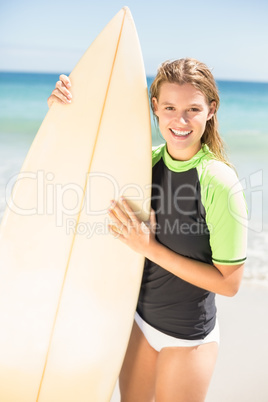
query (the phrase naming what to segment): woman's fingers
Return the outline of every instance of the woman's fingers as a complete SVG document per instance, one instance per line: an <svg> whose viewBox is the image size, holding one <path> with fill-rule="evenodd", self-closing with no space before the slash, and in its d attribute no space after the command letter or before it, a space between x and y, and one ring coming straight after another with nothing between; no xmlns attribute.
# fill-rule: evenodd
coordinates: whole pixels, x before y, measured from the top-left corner
<svg viewBox="0 0 268 402"><path fill-rule="evenodd" d="M61 82L68 88L72 87L71 86L71 82L69 78L69 77L64 74L61 74L60 77L59 76Z"/></svg>
<svg viewBox="0 0 268 402"><path fill-rule="evenodd" d="M72 98L72 96L70 92L67 88L65 84L61 81L59 80L56 84L56 88L60 94L61 93L67 100L68 101L70 101Z"/></svg>
<svg viewBox="0 0 268 402"><path fill-rule="evenodd" d="M129 220L128 217L122 210L115 201L112 201L111 207L109 210L109 214L111 218L117 222L118 225L120 223L126 226L129 224Z"/></svg>
<svg viewBox="0 0 268 402"><path fill-rule="evenodd" d="M57 81L55 88L52 92L50 96L47 101L49 108L53 103L54 102L63 104L67 104L71 103L72 97L72 95L70 91L71 84L70 80L66 75L62 74L59 81Z"/></svg>
<svg viewBox="0 0 268 402"><path fill-rule="evenodd" d="M132 224L136 226L141 223L137 217L135 213L131 208L127 202L124 198L125 197L121 197L121 201L124 208L125 212L129 219L132 223Z"/></svg>
<svg viewBox="0 0 268 402"><path fill-rule="evenodd" d="M151 212L151 217L150 222L145 223L145 222L139 220L134 212L127 202L127 201L122 198L120 204L113 201L111 206L108 212L110 220L109 229L112 235L116 238L120 240L135 251L145 256L148 251L148 248L153 241L155 241L155 236L153 231L151 225L154 226L156 221L155 218L154 211Z"/></svg>
<svg viewBox="0 0 268 402"><path fill-rule="evenodd" d="M157 225L156 217L155 212L153 209L151 209L150 214L150 218L149 220L151 232L154 234L156 233Z"/></svg>
<svg viewBox="0 0 268 402"><path fill-rule="evenodd" d="M139 226L139 223L132 209L128 205L126 201L125 201L123 206L123 201L121 198L122 204L120 206L117 202L113 201L110 208L108 212L111 221L110 228L117 234L119 234L124 237L128 237L132 229L138 230Z"/></svg>
<svg viewBox="0 0 268 402"><path fill-rule="evenodd" d="M110 232L113 236L114 237L118 239L119 237L123 237L122 234L122 233L119 228L114 225L110 224L108 226Z"/></svg>
<svg viewBox="0 0 268 402"><path fill-rule="evenodd" d="M69 101L66 96L60 91L57 88L53 90L52 93L48 99L48 102L49 108L53 102L61 103L63 104L70 103L70 99Z"/></svg>
<svg viewBox="0 0 268 402"><path fill-rule="evenodd" d="M122 210L120 214L120 210L119 208L115 206L114 202L113 202L111 207L108 212L108 214L110 218L111 223L109 225L109 229L113 236L118 238L119 236L122 237L126 235L127 234L128 226L128 222L127 217L123 214Z"/></svg>

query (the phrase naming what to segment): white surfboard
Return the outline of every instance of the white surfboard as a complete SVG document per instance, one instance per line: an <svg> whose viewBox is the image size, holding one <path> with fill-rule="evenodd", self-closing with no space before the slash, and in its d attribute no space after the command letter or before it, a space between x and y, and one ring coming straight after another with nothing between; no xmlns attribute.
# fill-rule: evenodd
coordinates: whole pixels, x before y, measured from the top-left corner
<svg viewBox="0 0 268 402"><path fill-rule="evenodd" d="M146 81L139 42L130 11L124 7L110 22L88 49L71 74L73 101L70 105L53 105L42 123L19 175L1 225L0 242L0 402L93 402L109 401L121 367L133 321L143 268L143 258L107 233L107 211L111 201L123 194L129 199L141 218L147 219L150 206L151 156L150 120Z"/></svg>

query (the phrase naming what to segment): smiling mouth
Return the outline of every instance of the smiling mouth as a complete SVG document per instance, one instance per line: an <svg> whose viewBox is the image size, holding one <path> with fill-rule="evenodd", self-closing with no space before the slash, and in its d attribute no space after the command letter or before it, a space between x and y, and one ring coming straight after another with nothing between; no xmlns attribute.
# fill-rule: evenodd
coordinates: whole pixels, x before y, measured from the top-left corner
<svg viewBox="0 0 268 402"><path fill-rule="evenodd" d="M178 130L170 129L171 132L177 137L186 137L192 133L192 130L188 131Z"/></svg>

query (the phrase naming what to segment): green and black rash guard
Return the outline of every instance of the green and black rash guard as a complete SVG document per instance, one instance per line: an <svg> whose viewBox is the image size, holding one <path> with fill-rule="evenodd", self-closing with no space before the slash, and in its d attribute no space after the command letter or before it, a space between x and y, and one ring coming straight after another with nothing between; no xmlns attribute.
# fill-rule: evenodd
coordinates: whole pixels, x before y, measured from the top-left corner
<svg viewBox="0 0 268 402"><path fill-rule="evenodd" d="M235 172L225 164L214 159L212 154L206 145L189 161L179 161L173 160L167 151L166 145L162 145L153 151L153 166L152 207L156 214L157 225L156 230L156 237L159 242L177 253L189 258L211 264L233 265L242 263L246 260L247 216L247 210L243 192ZM203 339L214 328L216 317L215 294L191 284L183 280L152 262L146 258L137 310L142 319L159 331L177 338L190 340Z"/></svg>

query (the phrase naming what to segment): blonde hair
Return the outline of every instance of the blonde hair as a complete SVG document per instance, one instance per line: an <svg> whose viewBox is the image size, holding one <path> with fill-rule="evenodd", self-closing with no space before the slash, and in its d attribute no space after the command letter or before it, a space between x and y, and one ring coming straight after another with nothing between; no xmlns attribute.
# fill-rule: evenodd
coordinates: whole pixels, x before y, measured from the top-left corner
<svg viewBox="0 0 268 402"><path fill-rule="evenodd" d="M219 107L220 102L218 90L215 80L209 68L204 64L192 58L186 58L173 61L166 61L159 66L157 74L151 86L150 91L151 108L154 114L154 108L152 99L155 97L158 101L161 85L166 82L182 85L187 83L190 84L202 92L209 106L213 100L216 104L216 108L213 116L207 121L204 133L201 139L201 144L206 144L214 155L215 158L229 165L231 165L228 161L225 149L224 143L218 131L217 111Z"/></svg>

